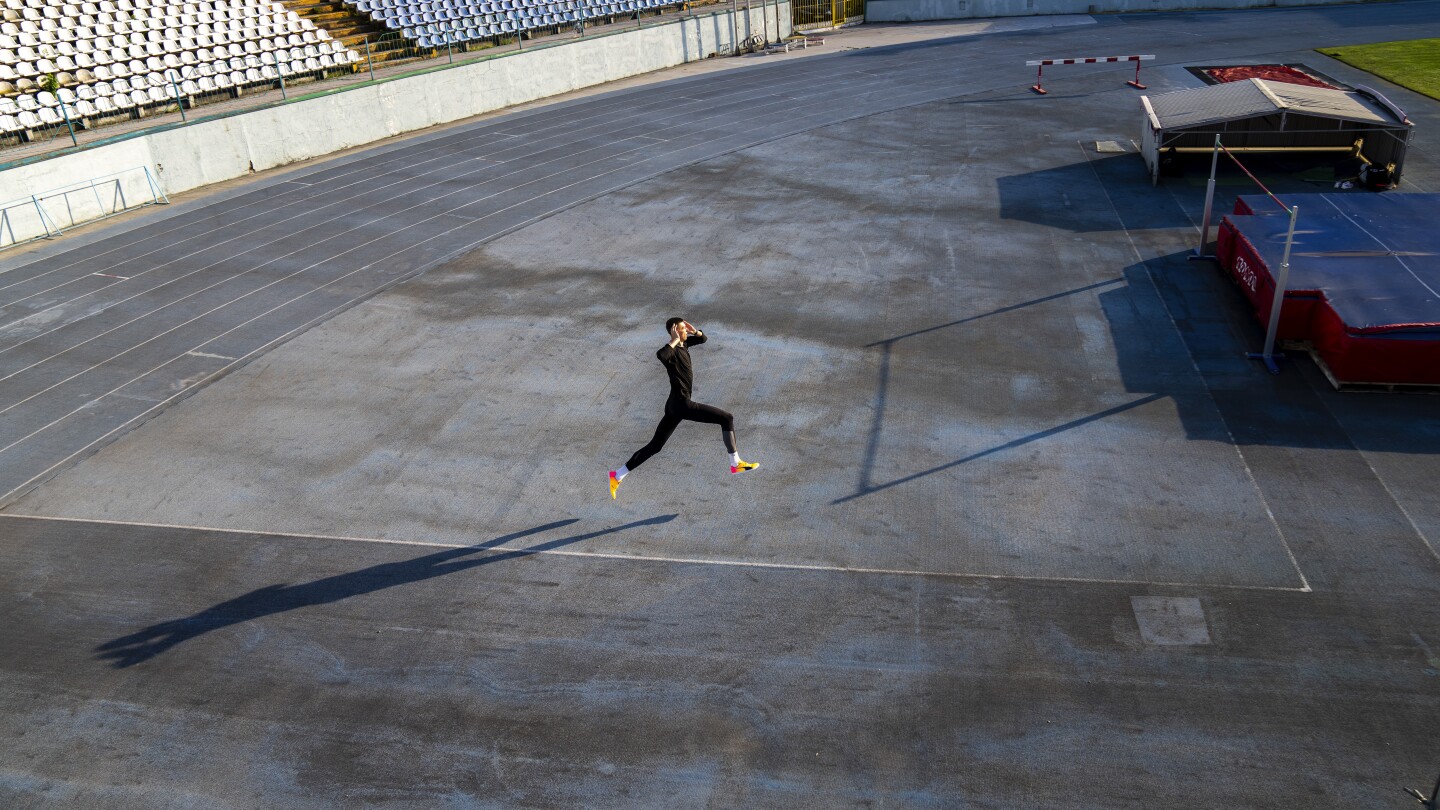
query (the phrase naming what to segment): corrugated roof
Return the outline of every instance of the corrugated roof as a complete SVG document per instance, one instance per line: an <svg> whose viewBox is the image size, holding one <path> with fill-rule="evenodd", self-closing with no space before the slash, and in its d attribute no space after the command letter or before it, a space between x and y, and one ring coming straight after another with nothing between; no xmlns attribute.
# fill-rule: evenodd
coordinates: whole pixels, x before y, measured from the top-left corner
<svg viewBox="0 0 1440 810"><path fill-rule="evenodd" d="M1359 93L1334 89L1319 88L1253 79L1148 96L1148 101L1163 130L1172 130L1274 114L1283 111L1368 123L1399 125L1404 124L1380 106Z"/></svg>

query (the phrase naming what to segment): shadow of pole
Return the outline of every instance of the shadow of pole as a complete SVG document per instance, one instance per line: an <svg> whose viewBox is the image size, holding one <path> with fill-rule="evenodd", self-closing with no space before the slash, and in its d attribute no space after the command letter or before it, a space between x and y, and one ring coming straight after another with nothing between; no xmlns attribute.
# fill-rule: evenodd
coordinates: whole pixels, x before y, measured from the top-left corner
<svg viewBox="0 0 1440 810"><path fill-rule="evenodd" d="M494 549L514 540L572 525L579 519L557 521L499 537L478 545L450 549L403 561L382 564L297 585L278 584L267 586L208 608L188 617L162 622L95 647L96 658L110 661L114 668L126 668L146 661L181 643L214 630L284 612L337 601L405 584L409 584L484 565L536 554L591 539L643 526L666 524L678 516L671 513L619 526L557 539L524 549L509 549L479 558L464 560L458 558Z"/></svg>
<svg viewBox="0 0 1440 810"><path fill-rule="evenodd" d="M865 490L831 501L832 506L843 503L949 469L991 455L1050 437L1167 397L1163 394L1153 394L1122 405L1082 417L1052 428L1034 433L938 466L881 484L870 486Z"/></svg>
<svg viewBox="0 0 1440 810"><path fill-rule="evenodd" d="M882 343L882 351L871 427L860 471L857 492L865 492L871 488L874 463L877 455L887 398L893 342L887 341Z"/></svg>
<svg viewBox="0 0 1440 810"><path fill-rule="evenodd" d="M886 488L910 479L904 479L877 487L873 486L873 471L878 452L888 394L893 347L899 341L994 316L1014 311L1061 298L1126 282L1124 276L1103 281L1000 308L940 325L930 327L867 344L863 348L881 348L882 352L879 369L871 426L860 468L857 490L850 496L832 501L832 505L844 502L876 490Z"/></svg>

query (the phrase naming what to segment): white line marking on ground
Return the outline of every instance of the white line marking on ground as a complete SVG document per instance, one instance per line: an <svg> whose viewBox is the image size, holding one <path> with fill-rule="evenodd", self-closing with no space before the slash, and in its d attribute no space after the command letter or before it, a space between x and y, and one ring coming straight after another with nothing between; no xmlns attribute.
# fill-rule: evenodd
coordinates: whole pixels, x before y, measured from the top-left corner
<svg viewBox="0 0 1440 810"><path fill-rule="evenodd" d="M104 519L93 519L2 513L0 518L138 527L311 540L350 542L420 547L461 549L474 547L478 551L528 554L684 565L707 565L720 567L899 576L1109 585L1144 585L1199 589L1222 589L1298 593L1309 593L1310 589L1275 586L1160 581L1073 577L1054 577L879 568L797 563L774 563L740 560L637 555L607 552L583 552L556 550L535 550L502 545L486 546L470 543L454 543L254 530Z"/></svg>
<svg viewBox="0 0 1440 810"><path fill-rule="evenodd" d="M201 357L210 358L228 361L233 361L238 359L234 357L199 351L193 351L193 350L186 353L187 355Z"/></svg>

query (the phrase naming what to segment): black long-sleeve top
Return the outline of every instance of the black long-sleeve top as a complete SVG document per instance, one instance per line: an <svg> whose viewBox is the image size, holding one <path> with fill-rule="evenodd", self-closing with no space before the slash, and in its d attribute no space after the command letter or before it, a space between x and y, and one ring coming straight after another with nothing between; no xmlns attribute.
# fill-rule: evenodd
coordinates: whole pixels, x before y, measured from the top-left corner
<svg viewBox="0 0 1440 810"><path fill-rule="evenodd" d="M659 349L656 356L665 367L668 375L671 389L669 397L671 400L688 401L692 398L693 367L687 347L705 343L706 339L705 334L694 334L674 348L667 343Z"/></svg>

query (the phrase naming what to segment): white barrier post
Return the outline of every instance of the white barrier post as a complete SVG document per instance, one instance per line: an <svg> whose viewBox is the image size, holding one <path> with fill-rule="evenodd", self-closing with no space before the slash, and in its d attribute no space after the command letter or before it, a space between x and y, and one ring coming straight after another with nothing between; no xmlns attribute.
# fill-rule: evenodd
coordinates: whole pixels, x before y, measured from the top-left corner
<svg viewBox="0 0 1440 810"><path fill-rule="evenodd" d="M1271 374L1276 374L1280 372L1276 359L1283 355L1276 355L1274 349L1284 297L1287 288L1290 258L1298 211L1298 205L1290 208L1290 218L1280 272L1273 298L1263 351L1259 353L1247 353L1248 358L1263 361Z"/></svg>

